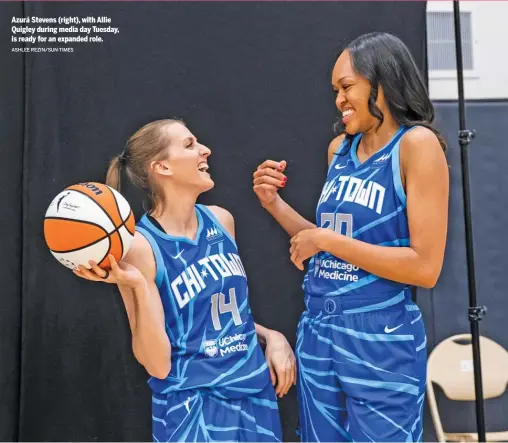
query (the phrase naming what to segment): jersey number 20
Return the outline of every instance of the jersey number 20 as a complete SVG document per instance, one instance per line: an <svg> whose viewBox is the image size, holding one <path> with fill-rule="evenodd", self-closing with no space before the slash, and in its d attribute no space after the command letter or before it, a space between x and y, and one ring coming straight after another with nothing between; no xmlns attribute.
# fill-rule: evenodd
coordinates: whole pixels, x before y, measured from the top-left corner
<svg viewBox="0 0 508 443"><path fill-rule="evenodd" d="M336 213L338 214L330 213L321 213L321 227L331 229L336 232L351 237L353 236L353 218L352 214L348 214ZM345 233L341 231L343 223L345 226Z"/></svg>

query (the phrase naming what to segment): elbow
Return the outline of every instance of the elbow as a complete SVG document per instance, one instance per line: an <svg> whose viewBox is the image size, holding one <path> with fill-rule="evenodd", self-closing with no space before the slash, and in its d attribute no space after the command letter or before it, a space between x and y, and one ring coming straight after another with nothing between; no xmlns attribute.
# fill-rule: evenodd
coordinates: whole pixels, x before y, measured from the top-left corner
<svg viewBox="0 0 508 443"><path fill-rule="evenodd" d="M429 279L421 280L421 283L417 285L419 286L426 289L430 289L434 288L437 283L437 279L435 279L427 278Z"/></svg>
<svg viewBox="0 0 508 443"><path fill-rule="evenodd" d="M165 379L169 376L171 369L171 362L167 362L156 365L145 367L150 376L156 378L161 379Z"/></svg>
<svg viewBox="0 0 508 443"><path fill-rule="evenodd" d="M133 347L135 359L143 366L150 376L155 378L162 379L167 378L171 370L171 360L170 355L166 358L160 361L152 361L139 351L141 350L136 347Z"/></svg>
<svg viewBox="0 0 508 443"><path fill-rule="evenodd" d="M167 345L162 347L163 348L158 347L154 349L142 347L140 341L133 339L133 347L134 355L137 360L145 369L150 376L159 379L166 379L169 375L172 367L171 362L171 347L168 340Z"/></svg>
<svg viewBox="0 0 508 443"><path fill-rule="evenodd" d="M435 287L439 279L440 274L441 270L441 267L437 268L432 268L424 268L420 270L416 283L417 286L427 289L431 289Z"/></svg>

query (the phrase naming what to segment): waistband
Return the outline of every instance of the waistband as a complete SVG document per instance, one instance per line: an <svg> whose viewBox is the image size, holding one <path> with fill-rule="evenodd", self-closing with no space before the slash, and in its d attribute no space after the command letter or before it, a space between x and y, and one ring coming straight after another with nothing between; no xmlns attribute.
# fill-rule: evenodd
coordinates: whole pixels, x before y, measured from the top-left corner
<svg viewBox="0 0 508 443"><path fill-rule="evenodd" d="M355 296L351 295L343 296L322 296L318 297L305 294L305 302L306 310L312 313L321 313L329 315L335 315L361 313L381 310L401 304L411 300L411 290L405 289L397 294L385 294L381 296Z"/></svg>

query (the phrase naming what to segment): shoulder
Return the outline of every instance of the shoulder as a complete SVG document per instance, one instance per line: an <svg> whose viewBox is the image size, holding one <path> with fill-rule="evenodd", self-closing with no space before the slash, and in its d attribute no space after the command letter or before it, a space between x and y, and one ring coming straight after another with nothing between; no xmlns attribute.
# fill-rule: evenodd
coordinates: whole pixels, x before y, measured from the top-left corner
<svg viewBox="0 0 508 443"><path fill-rule="evenodd" d="M145 278L154 280L156 273L156 265L153 250L148 240L140 233L136 231L130 248L123 260L139 269L145 277Z"/></svg>
<svg viewBox="0 0 508 443"><path fill-rule="evenodd" d="M209 210L227 230L230 235L234 238L235 236L235 231L234 218L232 214L227 210L221 207L217 206L206 206Z"/></svg>
<svg viewBox="0 0 508 443"><path fill-rule="evenodd" d="M417 126L404 134L401 139L400 146L401 154L407 157L431 155L438 155L444 158L444 152L437 137L432 130L422 126Z"/></svg>
<svg viewBox="0 0 508 443"><path fill-rule="evenodd" d="M437 137L430 129L422 126L417 126L403 135L400 144L400 162L403 170L406 173L416 169L421 170L432 169L442 170L441 167L446 166L446 157Z"/></svg>
<svg viewBox="0 0 508 443"><path fill-rule="evenodd" d="M341 134L333 139L330 143L328 149L328 165L330 165L333 158L333 157L344 140L345 138L345 134Z"/></svg>

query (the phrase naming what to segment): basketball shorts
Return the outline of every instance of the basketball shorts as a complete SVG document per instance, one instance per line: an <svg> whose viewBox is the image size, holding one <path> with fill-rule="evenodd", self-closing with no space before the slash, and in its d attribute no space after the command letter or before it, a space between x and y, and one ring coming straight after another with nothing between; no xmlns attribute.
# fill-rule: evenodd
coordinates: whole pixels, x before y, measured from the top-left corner
<svg viewBox="0 0 508 443"><path fill-rule="evenodd" d="M269 384L264 390L250 397L230 399L223 398L208 390L193 390L177 391L166 394L152 393L152 436L154 442L204 442L213 441L278 442L282 441L282 433L277 402L273 386Z"/></svg>
<svg viewBox="0 0 508 443"><path fill-rule="evenodd" d="M302 441L368 441L413 442L422 440L422 419L426 380L426 361L427 357L425 329L419 309L410 299L408 291L388 297L314 297L306 296L306 309L302 315L298 327L296 353L298 365L299 432Z"/></svg>

